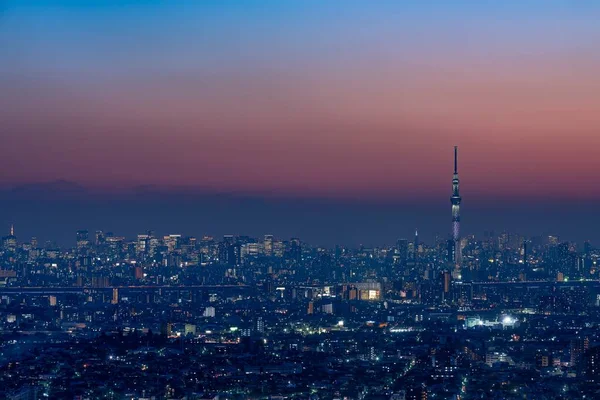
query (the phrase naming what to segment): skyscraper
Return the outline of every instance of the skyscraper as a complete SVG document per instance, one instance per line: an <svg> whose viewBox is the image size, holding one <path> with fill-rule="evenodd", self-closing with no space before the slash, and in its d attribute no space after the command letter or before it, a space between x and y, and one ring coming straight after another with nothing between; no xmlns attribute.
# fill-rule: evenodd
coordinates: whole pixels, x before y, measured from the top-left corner
<svg viewBox="0 0 600 400"><path fill-rule="evenodd" d="M441 298L442 302L450 300L450 293L452 286L452 280L451 275L449 271L442 271L441 276Z"/></svg>
<svg viewBox="0 0 600 400"><path fill-rule="evenodd" d="M273 255L273 235L265 235L264 238L264 254L269 257Z"/></svg>
<svg viewBox="0 0 600 400"><path fill-rule="evenodd" d="M589 341L588 337L579 337L574 339L570 343L570 360L571 366L580 366L580 365L584 358L584 356L589 347Z"/></svg>
<svg viewBox="0 0 600 400"><path fill-rule="evenodd" d="M418 249L419 243L418 229L415 229L414 245L415 249Z"/></svg>
<svg viewBox="0 0 600 400"><path fill-rule="evenodd" d="M11 225L9 235L3 238L3 245L5 250L11 251L15 252L17 245L17 238L14 231L14 225Z"/></svg>
<svg viewBox="0 0 600 400"><path fill-rule="evenodd" d="M454 171L452 183L452 194L451 198L452 210L452 239L454 247L453 257L453 261L456 270L459 270L462 259L460 240L460 211L461 197L459 193L459 186L457 152L458 147L454 146Z"/></svg>
<svg viewBox="0 0 600 400"><path fill-rule="evenodd" d="M397 246L395 250L396 256L396 260L397 264L404 266L406 265L408 258L408 240L404 239L399 239L397 242Z"/></svg>
<svg viewBox="0 0 600 400"><path fill-rule="evenodd" d="M80 251L89 246L89 232L86 230L78 230L76 233L76 245L78 250Z"/></svg>

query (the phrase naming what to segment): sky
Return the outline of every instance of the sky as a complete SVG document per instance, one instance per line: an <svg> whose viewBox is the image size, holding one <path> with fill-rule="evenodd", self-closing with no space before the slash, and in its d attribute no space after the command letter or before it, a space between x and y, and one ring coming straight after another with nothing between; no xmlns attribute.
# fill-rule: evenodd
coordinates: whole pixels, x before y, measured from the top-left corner
<svg viewBox="0 0 600 400"><path fill-rule="evenodd" d="M599 176L600 116L600 4L594 1L364 1L342 0L318 1L52 1L4 0L0 7L0 187L9 194L14 187L65 180L85 187L87 208L72 225L90 223L99 198L150 207L152 200L130 194L136 188L155 188L170 207L156 208L151 214L176 215L182 191L211 202L203 208L221 210L208 229L221 233L222 229L278 229L286 234L298 231L327 242L345 234L338 221L365 216L348 242L390 240L397 234L407 235L419 224L430 234L448 229L453 146L458 144L464 230L505 229L563 231L574 238L597 237L592 224L600 194ZM36 191L27 191L31 199L6 194L0 224L19 219L33 232L41 214L15 211L25 204L46 204ZM286 204L292 216L314 209L314 231L307 230L303 217L293 217L283 224L274 204ZM134 211L112 206L103 213L106 222L121 222ZM262 206L247 220L235 213L247 199ZM60 199L52 199L64 218L71 218ZM367 218L375 206L387 211L380 217ZM223 194L228 195L228 209L221 207ZM531 219L532 211L546 217Z"/></svg>

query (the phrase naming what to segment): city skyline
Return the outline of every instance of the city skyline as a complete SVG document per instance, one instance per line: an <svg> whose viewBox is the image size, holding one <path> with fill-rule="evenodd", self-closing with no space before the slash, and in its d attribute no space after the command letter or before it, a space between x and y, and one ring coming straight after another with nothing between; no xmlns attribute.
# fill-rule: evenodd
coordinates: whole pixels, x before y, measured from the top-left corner
<svg viewBox="0 0 600 400"><path fill-rule="evenodd" d="M454 164L452 184L451 208L452 222L452 227L448 236L448 261L458 269L462 263L462 251L460 231L460 204L462 199L459 193L458 162L458 146L454 146ZM60 185L65 192L65 190L77 193L83 189L83 188L65 181L61 181L54 184ZM8 237L15 241L17 240L14 229L14 223L11 223ZM79 243L79 236L83 231L87 237L89 231L85 229L77 231L77 240ZM418 227L415 231L414 245L417 246L418 238ZM96 230L96 235L103 235L104 230ZM30 190L36 190L35 186L26 186ZM436 234L436 240L438 241L442 239ZM37 241L37 237L32 237L32 241ZM265 234L265 237L274 236L270 234ZM205 237L212 237L209 235L202 235ZM146 232L155 232L152 229ZM229 234L222 236L231 236Z"/></svg>
<svg viewBox="0 0 600 400"><path fill-rule="evenodd" d="M458 269L461 263L460 205L462 200L459 190L458 167L458 146L454 146L451 204L452 228L445 233L443 228L447 215L443 217L440 199L418 205L410 203L412 218L407 219L405 213L394 213L399 204L395 202L373 203L354 200L345 203L346 210L340 210L340 204L334 199L310 199L294 200L287 197L266 201L259 196L243 196L234 193L208 194L189 188L177 188L175 194L155 186L139 187L117 195L94 191L72 182L58 181L45 184L26 184L0 191L0 204L5 211L0 219L9 223L12 232L16 220L24 228L25 236L38 237L43 241L52 241L67 247L72 239L72 231L83 229L115 231L130 238L146 230L167 234L176 233L201 237L205 235L219 237L229 234L259 236L263 234L274 234L282 238L302 237L315 244L327 246L341 245L378 247L388 245L401 238L409 237L414 225L424 233L425 240L431 242L446 238L453 250L447 257ZM488 232L508 232L520 234L526 237L560 236L565 240L580 243L597 241L593 224L587 224L582 228L575 219L570 221L575 230L559 230L550 216L560 217L560 212L566 211L561 203L549 203L527 210L526 225L507 225L506 216L481 207L481 199L471 199L471 221L466 236L480 237ZM494 218L502 220L503 224L491 222ZM482 202L488 207L499 205ZM513 218L520 219L522 214L518 213Z"/></svg>
<svg viewBox="0 0 600 400"><path fill-rule="evenodd" d="M265 199L258 197L232 195L176 194L150 191L124 196L114 197L86 192L67 192L44 185L9 191L0 191L0 206L4 211L0 216L0 236L14 223L20 238L35 236L42 240L54 240L65 246L73 242L73 232L79 229L100 230L111 230L127 237L149 230L166 234L175 232L193 236L210 235L218 237L227 234L245 234L257 236L267 233L272 233L282 238L301 237L312 243L330 246L337 244L375 246L394 243L400 237L412 237L416 227L424 241L431 242L436 235L443 238L450 237L448 201L448 183L445 193L434 201L415 203L348 201L343 202L319 199ZM575 210L565 209L563 202L526 205L501 203L472 199L469 191L467 209L461 216L464 234L480 236L486 231L503 232L515 232L528 236L558 235L568 241L600 243L600 237L594 227L599 223L596 202L576 203Z"/></svg>

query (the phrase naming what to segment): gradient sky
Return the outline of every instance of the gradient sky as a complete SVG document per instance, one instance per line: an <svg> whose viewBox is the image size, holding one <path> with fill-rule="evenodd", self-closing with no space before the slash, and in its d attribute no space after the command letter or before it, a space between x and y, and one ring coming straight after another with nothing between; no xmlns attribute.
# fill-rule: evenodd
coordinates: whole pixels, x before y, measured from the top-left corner
<svg viewBox="0 0 600 400"><path fill-rule="evenodd" d="M0 186L64 179L104 191L141 185L190 186L209 192L231 192L254 195L365 200L448 199L450 188L453 144L460 145L461 188L466 199L517 201L562 200L592 201L600 198L600 49L600 3L593 1L283 1L46 1L6 0L0 3Z"/></svg>

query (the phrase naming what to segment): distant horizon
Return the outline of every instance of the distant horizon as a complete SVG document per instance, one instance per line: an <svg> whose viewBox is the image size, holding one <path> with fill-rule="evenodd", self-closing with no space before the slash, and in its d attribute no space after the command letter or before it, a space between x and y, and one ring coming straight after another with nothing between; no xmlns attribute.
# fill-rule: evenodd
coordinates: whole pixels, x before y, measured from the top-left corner
<svg viewBox="0 0 600 400"><path fill-rule="evenodd" d="M380 204L393 204L404 203L409 198L415 201L437 203L442 199L449 198L451 178L447 178L442 188L437 186L430 191L412 191L408 194L401 192L401 188L385 192L363 193L359 196L344 192L320 193L307 193L280 191L270 191L216 188L190 184L176 184L136 183L108 186L80 183L76 181L58 178L42 181L32 181L15 183L11 182L0 183L0 192L48 191L54 194L61 194L60 189L65 189L63 194L72 195L78 192L106 196L125 196L139 194L174 195L178 194L220 196L234 196L272 200L288 199L292 200L339 201L345 203ZM580 197L570 192L561 195L550 196L541 194L517 198L512 197L510 193L486 193L477 192L468 194L469 199L488 203L493 200L501 200L503 204L522 204L535 203L541 200L550 204L567 200L578 203L589 203L600 201L600 197ZM474 189L468 182L464 182L461 173L461 193L465 185L470 190Z"/></svg>
<svg viewBox="0 0 600 400"><path fill-rule="evenodd" d="M156 190L98 194L80 187L81 191L56 191L57 186L43 184L17 188L0 190L0 237L14 222L18 238L36 236L42 241L55 240L62 246L73 246L76 231L80 229L111 231L118 235L130 238L150 230L165 234L179 233L190 236L210 235L218 238L225 234L257 236L272 234L282 239L297 237L311 244L331 247L337 244L349 246L379 246L392 245L400 238L412 239L416 228L423 242L431 243L435 235L444 238L450 235L451 222L449 194L426 201L419 199L405 199L401 201L371 199L303 198L280 196L267 197L256 195L233 193L177 192ZM569 201L570 207L565 207L564 201L524 202L498 201L494 199L471 199L469 193L461 192L463 196L462 215L462 236L473 234L480 238L484 231L493 231L497 234L505 231L526 236L555 235L566 241L600 243L600 237L594 228L599 222L596 201Z"/></svg>

